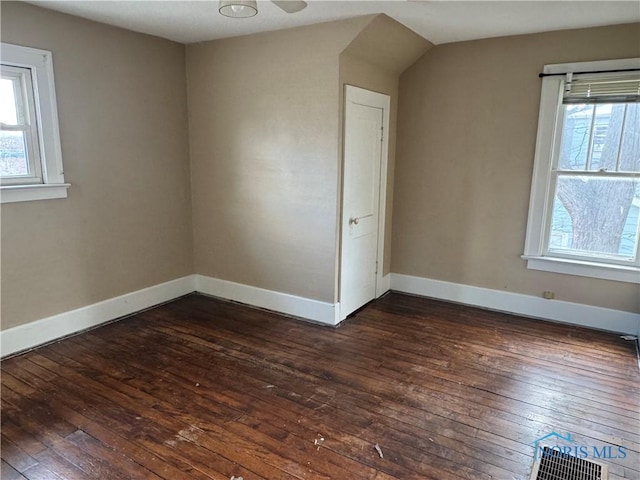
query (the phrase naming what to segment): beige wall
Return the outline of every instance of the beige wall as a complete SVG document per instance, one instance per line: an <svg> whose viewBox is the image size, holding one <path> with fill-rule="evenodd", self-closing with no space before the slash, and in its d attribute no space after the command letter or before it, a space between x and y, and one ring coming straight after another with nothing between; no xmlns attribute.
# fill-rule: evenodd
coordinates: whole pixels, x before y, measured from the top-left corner
<svg viewBox="0 0 640 480"><path fill-rule="evenodd" d="M558 299L640 313L640 291L639 285L529 270L520 256L523 252L535 143L541 82L537 76L545 64L621 58L640 56L640 26L636 24L529 35L458 43L436 46L401 76L392 250L392 272L537 296L544 290L554 290Z"/></svg>
<svg viewBox="0 0 640 480"><path fill-rule="evenodd" d="M115 28L16 2L2 2L2 41L51 50L53 54L65 178L72 185L67 199L4 204L1 209L2 243L1 255L2 329L8 328L140 289L192 273L192 231L191 227L184 45Z"/></svg>
<svg viewBox="0 0 640 480"><path fill-rule="evenodd" d="M2 205L1 271L2 329L9 328L193 273L329 302L336 301L336 269L340 186L342 90L347 83L391 95L390 180L394 179L395 118L398 114L397 156L394 189L388 188L389 203L394 199L391 255L386 254L384 270L534 295L553 289L560 299L638 312L638 286L528 271L521 259L527 211L540 86L537 74L545 63L639 56L638 26L603 28L460 43L435 47L403 75L398 89L397 75L429 44L412 36L385 17L368 17L193 45L185 46L15 2L2 2L2 41L53 50L66 180L72 184L68 199Z"/></svg>
<svg viewBox="0 0 640 480"><path fill-rule="evenodd" d="M239 283L332 303L337 301L337 269L339 238L342 90L345 82L392 95L392 116L391 161L395 151L395 120L398 74L424 52L431 44L388 17L371 16L342 21L187 46L187 66L192 174L195 263L197 273ZM386 37L384 56L379 40Z"/></svg>
<svg viewBox="0 0 640 480"><path fill-rule="evenodd" d="M196 44L187 46L187 65L192 176L195 265L198 274L327 302L334 302L334 270L338 181L339 54L370 19L365 17L351 20Z"/></svg>

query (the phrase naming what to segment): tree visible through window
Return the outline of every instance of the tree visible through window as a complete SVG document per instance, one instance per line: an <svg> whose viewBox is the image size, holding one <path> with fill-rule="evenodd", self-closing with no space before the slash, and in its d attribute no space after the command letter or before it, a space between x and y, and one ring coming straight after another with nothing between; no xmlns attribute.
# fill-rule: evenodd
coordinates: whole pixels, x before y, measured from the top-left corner
<svg viewBox="0 0 640 480"><path fill-rule="evenodd" d="M640 184L636 178L619 176L619 174L640 172L640 106L636 103L607 103L603 104L565 104L561 149L560 153L549 243L549 250L587 256L591 255L634 260L637 250L640 201ZM584 172L591 175L579 175Z"/></svg>

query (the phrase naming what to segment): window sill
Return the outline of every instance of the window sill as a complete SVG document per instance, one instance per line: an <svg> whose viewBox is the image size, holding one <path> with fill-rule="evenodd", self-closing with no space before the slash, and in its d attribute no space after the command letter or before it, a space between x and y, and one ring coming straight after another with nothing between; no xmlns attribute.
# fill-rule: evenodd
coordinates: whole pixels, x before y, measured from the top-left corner
<svg viewBox="0 0 640 480"><path fill-rule="evenodd" d="M581 261L567 259L524 255L521 257L527 261L527 268L531 269L564 274L596 278L617 281L640 284L640 268L617 265L606 265L593 262Z"/></svg>
<svg viewBox="0 0 640 480"><path fill-rule="evenodd" d="M71 184L49 184L27 185L5 185L0 187L0 203L9 203L29 201L63 198L67 198L67 190Z"/></svg>

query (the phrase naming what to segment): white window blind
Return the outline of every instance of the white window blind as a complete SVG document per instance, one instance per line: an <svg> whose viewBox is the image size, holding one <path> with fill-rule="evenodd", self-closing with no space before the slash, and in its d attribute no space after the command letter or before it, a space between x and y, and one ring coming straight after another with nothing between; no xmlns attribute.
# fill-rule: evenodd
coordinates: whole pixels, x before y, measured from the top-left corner
<svg viewBox="0 0 640 480"><path fill-rule="evenodd" d="M568 74L565 83L565 90L563 98L563 103L567 104L604 103L619 103L640 102L640 71L633 72L618 73L580 74Z"/></svg>

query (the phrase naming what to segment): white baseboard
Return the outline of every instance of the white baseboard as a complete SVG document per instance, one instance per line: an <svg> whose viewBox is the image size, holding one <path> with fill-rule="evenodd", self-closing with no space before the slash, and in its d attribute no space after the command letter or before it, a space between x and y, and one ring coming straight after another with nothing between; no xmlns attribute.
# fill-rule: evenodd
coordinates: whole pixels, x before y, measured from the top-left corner
<svg viewBox="0 0 640 480"><path fill-rule="evenodd" d="M196 291L202 293L329 325L337 325L340 321L339 303L328 303L200 275L192 275L171 281L9 329L0 332L0 356L5 356L32 348L81 331L137 312ZM495 310L615 332L636 335L640 334L640 314L555 300L547 300L531 296L399 274L391 274L383 277L384 291L393 290Z"/></svg>
<svg viewBox="0 0 640 480"><path fill-rule="evenodd" d="M150 287L46 318L5 330L0 331L0 356L5 356L41 345L57 339L148 308L193 292L195 288L195 275L185 277Z"/></svg>
<svg viewBox="0 0 640 480"><path fill-rule="evenodd" d="M196 274L195 290L202 293L270 310L277 312L302 318L329 325L336 325L340 322L339 315L339 304L328 303L264 289Z"/></svg>
<svg viewBox="0 0 640 480"><path fill-rule="evenodd" d="M340 322L339 315L339 304L332 304L212 278L200 275L190 275L185 277L59 314L6 330L0 331L0 356L3 357L48 343L58 339L140 311L194 292L198 292L259 307L329 325L336 325Z"/></svg>
<svg viewBox="0 0 640 480"><path fill-rule="evenodd" d="M524 316L578 325L601 330L636 335L640 334L640 314L557 300L548 300L528 295L507 292L400 274L391 274L391 286L392 290L470 305L488 309L512 313Z"/></svg>

